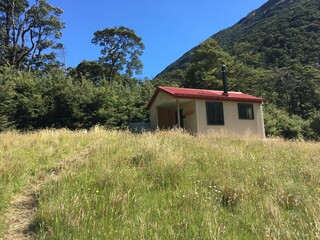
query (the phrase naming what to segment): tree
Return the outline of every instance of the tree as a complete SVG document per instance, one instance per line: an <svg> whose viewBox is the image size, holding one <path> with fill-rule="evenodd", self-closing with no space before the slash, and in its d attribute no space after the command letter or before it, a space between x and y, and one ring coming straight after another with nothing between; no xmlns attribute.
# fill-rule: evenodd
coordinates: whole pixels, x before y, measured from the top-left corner
<svg viewBox="0 0 320 240"><path fill-rule="evenodd" d="M190 63L186 63L185 74L185 78L181 84L184 87L196 88L211 89L223 89L221 73L221 65L224 61L228 69L228 89L231 91L239 90L251 93L252 81L255 77L255 71L251 68L246 66L224 51L222 49L214 39L208 39L197 47L190 55Z"/></svg>
<svg viewBox="0 0 320 240"><path fill-rule="evenodd" d="M10 129L14 127L14 120L12 116L14 115L15 110L16 106L16 102L14 101L15 93L15 83L13 79L15 79L15 74L12 70L8 68L0 67L0 132L4 130Z"/></svg>
<svg viewBox="0 0 320 240"><path fill-rule="evenodd" d="M279 80L275 83L273 91L277 93L277 105L285 109L288 113L292 114L296 114L305 119L310 117L313 113L313 111L318 111L320 108L319 100L320 102L320 71L315 68L311 66L292 65L292 66L284 68L278 69L276 76Z"/></svg>
<svg viewBox="0 0 320 240"><path fill-rule="evenodd" d="M102 47L101 51L102 57L100 57L98 62L103 65L104 69L106 69L106 77L108 81L111 81L112 77L117 73L124 71L128 76L132 76L134 70L136 74L141 73L142 63L139 59L143 52L144 46L140 37L136 35L134 31L125 27L121 26L119 27L111 28L107 28L101 31L96 31L92 40L92 43L101 47Z"/></svg>
<svg viewBox="0 0 320 240"><path fill-rule="evenodd" d="M20 70L26 68L29 70L38 69L48 64L57 64L54 51L56 49L60 49L63 47L61 43L56 43L55 40L59 39L62 35L61 30L63 29L64 25L59 18L62 13L61 9L52 6L44 0L36 0L34 4L30 6L28 0L0 0L0 55L0 65L12 66L13 67Z"/></svg>
<svg viewBox="0 0 320 240"><path fill-rule="evenodd" d="M2 67L0 73L0 79L2 79L0 86L0 131L13 128L25 130L29 130L37 128L41 115L44 115L46 111L46 105L43 99L43 94L39 91L39 87L44 80L34 74L16 71L15 69Z"/></svg>
<svg viewBox="0 0 320 240"><path fill-rule="evenodd" d="M89 79L95 84L97 85L99 82L105 78L105 73L104 73L102 65L101 65L96 61L83 61L75 68L68 68L68 74L74 78L78 79L80 80L84 78Z"/></svg>
<svg viewBox="0 0 320 240"><path fill-rule="evenodd" d="M307 139L312 137L312 132L309 126L309 122L303 119L297 115L289 114L285 111L278 108L272 104L266 104L264 110L264 114L265 128L267 136L273 136L273 137L277 136L282 137L288 139L294 139L303 138Z"/></svg>
<svg viewBox="0 0 320 240"><path fill-rule="evenodd" d="M235 57L239 59L245 64L250 66L259 67L260 62L262 61L261 59L261 55L257 50L257 49L252 43L246 42L241 42L237 43L237 42L233 44L232 53Z"/></svg>
<svg viewBox="0 0 320 240"><path fill-rule="evenodd" d="M314 139L319 140L320 140L320 111L316 111L311 118L311 121L310 126L314 134Z"/></svg>

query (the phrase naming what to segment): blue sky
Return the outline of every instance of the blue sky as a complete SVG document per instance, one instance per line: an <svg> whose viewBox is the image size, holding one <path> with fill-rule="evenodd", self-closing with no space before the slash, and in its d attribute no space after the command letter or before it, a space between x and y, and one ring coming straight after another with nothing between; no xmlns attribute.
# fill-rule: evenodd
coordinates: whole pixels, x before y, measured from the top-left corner
<svg viewBox="0 0 320 240"><path fill-rule="evenodd" d="M267 0L162 0L51 0L47 0L50 4L61 8L64 12L61 18L66 24L61 41L65 47L65 53L66 65L74 67L78 65L82 60L97 60L100 55L100 48L92 44L91 40L95 31L118 26L124 26L133 29L137 35L141 37L145 46L144 53L141 58L144 66L142 75L137 77L141 78L145 77L152 78L155 76L171 63L176 60L189 50L217 32L233 25L253 10L264 4Z"/></svg>

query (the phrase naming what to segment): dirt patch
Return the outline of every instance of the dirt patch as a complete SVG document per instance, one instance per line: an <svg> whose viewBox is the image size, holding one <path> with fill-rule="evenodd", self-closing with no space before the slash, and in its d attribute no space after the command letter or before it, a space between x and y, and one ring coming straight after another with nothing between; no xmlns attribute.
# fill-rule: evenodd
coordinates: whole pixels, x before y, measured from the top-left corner
<svg viewBox="0 0 320 240"><path fill-rule="evenodd" d="M34 235L33 231L30 231L30 226L35 214L37 207L37 202L36 193L41 189L41 184L35 186L35 184L32 188L28 188L24 190L16 196L14 198L11 202L11 205L8 211L5 215L6 221L9 227L8 231L4 236L4 240L23 239L34 239Z"/></svg>
<svg viewBox="0 0 320 240"><path fill-rule="evenodd" d="M38 204L38 199L37 195L38 193L44 185L50 182L59 180L59 179L63 174L64 170L69 168L73 165L85 161L92 151L96 149L100 144L96 143L89 148L82 150L72 157L61 161L56 164L53 169L59 169L59 171L55 170L47 171L44 177L34 176L34 183L30 185L25 188L12 199L10 206L8 210L5 214L5 218L8 229L5 234L2 240L17 240L32 239L36 239L36 228L38 227L33 225L33 221L37 210Z"/></svg>

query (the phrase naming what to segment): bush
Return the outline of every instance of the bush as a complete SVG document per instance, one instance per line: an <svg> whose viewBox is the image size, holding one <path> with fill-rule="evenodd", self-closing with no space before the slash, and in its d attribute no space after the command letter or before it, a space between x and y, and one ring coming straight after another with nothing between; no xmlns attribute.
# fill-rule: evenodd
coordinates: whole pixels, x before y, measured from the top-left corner
<svg viewBox="0 0 320 240"><path fill-rule="evenodd" d="M319 140L320 140L320 111L318 111L314 113L311 119L310 124L310 128L312 129L314 136L313 134L314 139Z"/></svg>
<svg viewBox="0 0 320 240"><path fill-rule="evenodd" d="M16 129L25 131L39 129L51 128L88 129L96 125L100 125L109 128L126 129L130 121L145 121L148 117L148 113L146 109L146 105L155 87L148 81L144 82L134 79L122 77L111 83L105 81L101 81L99 86L95 86L92 81L84 78L75 80L65 75L63 71L59 69L52 69L46 73L42 72L26 73L28 72L21 72L8 68L0 68L0 131L4 131L8 129Z"/></svg>
<svg viewBox="0 0 320 240"><path fill-rule="evenodd" d="M265 124L266 136L273 136L282 137L288 139L310 138L313 134L309 126L309 122L296 115L289 115L286 111L282 110L271 104L266 105L264 112Z"/></svg>

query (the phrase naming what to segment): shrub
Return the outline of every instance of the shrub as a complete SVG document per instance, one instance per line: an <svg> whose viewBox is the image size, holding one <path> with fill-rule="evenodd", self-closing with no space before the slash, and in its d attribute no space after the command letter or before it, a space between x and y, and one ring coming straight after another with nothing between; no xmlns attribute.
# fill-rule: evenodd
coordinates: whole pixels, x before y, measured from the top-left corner
<svg viewBox="0 0 320 240"><path fill-rule="evenodd" d="M314 136L315 139L319 140L320 138L320 111L318 111L314 113L311 119L310 126L313 132Z"/></svg>
<svg viewBox="0 0 320 240"><path fill-rule="evenodd" d="M294 139L309 138L312 134L311 130L309 127L309 122L296 115L290 115L286 112L284 110L280 109L270 103L269 105L266 105L264 113L265 122L266 136L273 136L282 137L288 139Z"/></svg>

